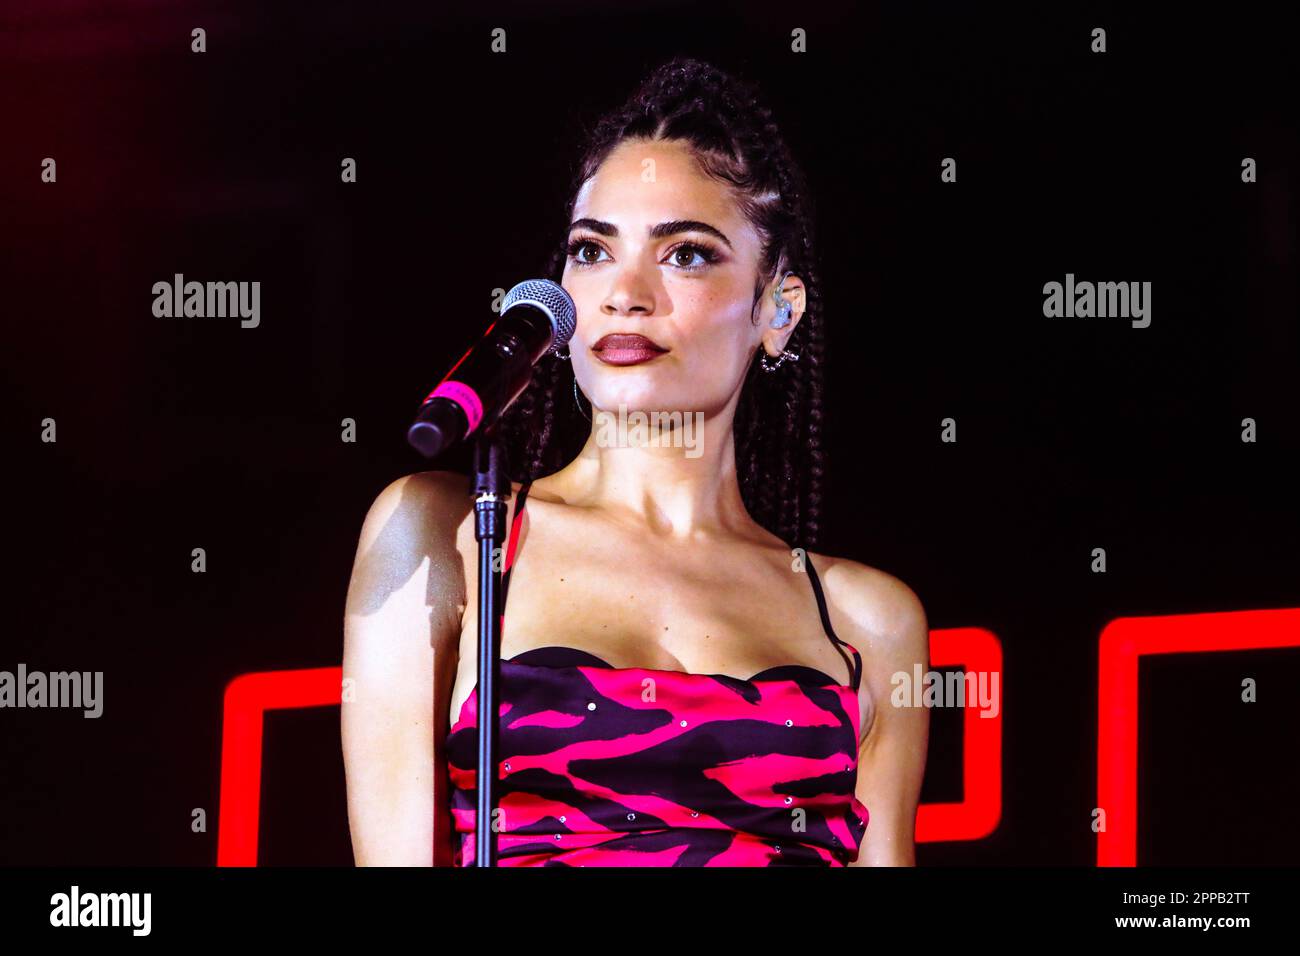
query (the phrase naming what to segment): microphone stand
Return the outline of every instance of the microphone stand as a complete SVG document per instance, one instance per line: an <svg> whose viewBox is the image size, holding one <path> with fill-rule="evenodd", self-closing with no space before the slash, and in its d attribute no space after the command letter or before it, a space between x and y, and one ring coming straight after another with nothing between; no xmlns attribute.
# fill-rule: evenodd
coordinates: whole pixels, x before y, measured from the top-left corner
<svg viewBox="0 0 1300 956"><path fill-rule="evenodd" d="M512 486L506 473L505 454L495 423L476 436L471 492L475 500L475 535L478 542L478 644L477 651L478 689L477 712L478 744L475 867L497 866L497 831L493 824L498 786L497 744L499 727L499 680L502 561L495 560L505 540L505 522Z"/></svg>

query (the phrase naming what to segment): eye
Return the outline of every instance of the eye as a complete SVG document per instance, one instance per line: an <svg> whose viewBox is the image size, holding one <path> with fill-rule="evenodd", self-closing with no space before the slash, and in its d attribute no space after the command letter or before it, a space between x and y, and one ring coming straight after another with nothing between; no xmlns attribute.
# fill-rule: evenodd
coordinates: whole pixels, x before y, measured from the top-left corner
<svg viewBox="0 0 1300 956"><path fill-rule="evenodd" d="M593 249L597 254L605 251L597 243L589 239L573 239L566 248L566 253L574 265L578 267L584 267L593 265L602 260L588 258L587 254Z"/></svg>
<svg viewBox="0 0 1300 956"><path fill-rule="evenodd" d="M667 258L671 264L685 271L695 271L706 267L717 261L719 257L717 253L709 247L702 244L687 242L677 246L669 253Z"/></svg>

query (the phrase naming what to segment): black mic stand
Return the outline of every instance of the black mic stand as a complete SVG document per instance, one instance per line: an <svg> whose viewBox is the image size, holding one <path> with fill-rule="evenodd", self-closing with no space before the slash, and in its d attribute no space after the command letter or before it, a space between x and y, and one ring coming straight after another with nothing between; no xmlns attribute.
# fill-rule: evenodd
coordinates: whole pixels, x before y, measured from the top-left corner
<svg viewBox="0 0 1300 956"><path fill-rule="evenodd" d="M475 535L478 542L478 642L477 651L478 689L477 712L478 744L475 867L497 866L497 831L493 825L498 785L497 745L499 726L498 684L499 680L502 563L495 559L505 540L505 522L512 486L506 471L505 453L495 423L476 436L471 492L475 500Z"/></svg>

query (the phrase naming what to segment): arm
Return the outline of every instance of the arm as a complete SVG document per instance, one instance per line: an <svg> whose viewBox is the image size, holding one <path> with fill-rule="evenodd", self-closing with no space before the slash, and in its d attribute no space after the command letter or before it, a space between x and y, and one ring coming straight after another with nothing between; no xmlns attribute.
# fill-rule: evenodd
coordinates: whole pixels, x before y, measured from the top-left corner
<svg viewBox="0 0 1300 956"><path fill-rule="evenodd" d="M443 748L464 596L463 566L455 546L457 524L469 507L463 476L442 472L427 472L398 479L382 491L369 510L361 532L345 609L341 728L350 831L357 865L450 865L451 853Z"/></svg>
<svg viewBox="0 0 1300 956"><path fill-rule="evenodd" d="M904 583L886 573L852 562L843 562L832 568L827 580L836 579L841 607L850 624L846 638L863 654L863 686L868 688L875 711L871 724L860 744L856 795L871 814L859 854L852 866L915 866L915 820L927 755L929 712L924 706L897 707L892 704L893 676L901 672L910 678L917 663L925 673L929 668L929 632L925 612L918 598Z"/></svg>

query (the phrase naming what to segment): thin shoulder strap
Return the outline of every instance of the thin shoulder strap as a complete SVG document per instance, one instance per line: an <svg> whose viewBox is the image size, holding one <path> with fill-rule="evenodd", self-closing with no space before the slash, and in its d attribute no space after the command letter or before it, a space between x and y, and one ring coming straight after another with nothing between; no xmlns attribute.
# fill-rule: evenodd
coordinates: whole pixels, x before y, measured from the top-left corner
<svg viewBox="0 0 1300 956"><path fill-rule="evenodd" d="M862 659L857 649L838 638L832 627L822 586L807 549L803 549L806 569L813 588L818 605L821 621L825 632L850 668L851 674L851 686L855 691L859 690L862 671ZM846 647L852 652L853 658L852 663L842 649Z"/></svg>
<svg viewBox="0 0 1300 956"><path fill-rule="evenodd" d="M502 577L501 600L502 616L504 613L504 605L515 560L518 543L519 530L531 481L523 484L519 490L509 537Z"/></svg>

